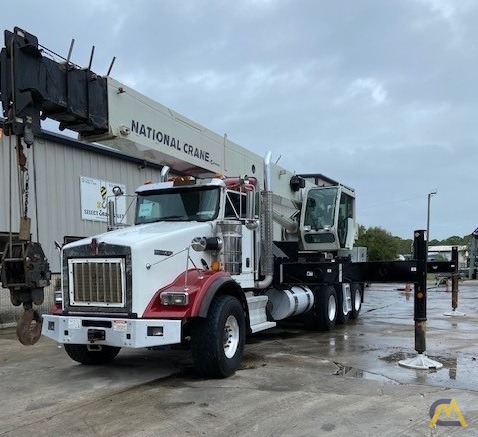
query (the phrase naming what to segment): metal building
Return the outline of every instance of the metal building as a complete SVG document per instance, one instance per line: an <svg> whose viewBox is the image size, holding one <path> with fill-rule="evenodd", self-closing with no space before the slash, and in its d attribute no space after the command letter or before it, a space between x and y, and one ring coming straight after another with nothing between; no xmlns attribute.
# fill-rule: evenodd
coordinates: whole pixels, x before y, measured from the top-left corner
<svg viewBox="0 0 478 437"><path fill-rule="evenodd" d="M114 186L119 186L127 194L134 194L135 188L147 181L159 181L161 166L126 155L104 146L84 143L58 134L44 132L35 139L35 144L29 149L24 148L28 161L29 176L28 215L31 219L32 241L40 241L50 264L50 268L54 275L50 289L49 298L42 309L47 311L52 301L52 294L60 269L59 253L55 247L55 242L63 243L65 237L85 237L107 231L106 214L107 201L114 199L112 191ZM15 138L5 136L0 127L0 235L19 231L20 209L18 197L18 182L19 172L16 163ZM0 327L13 321L19 311L14 311L10 302L9 291L0 288ZM123 223L131 225L134 215L134 197L122 196L116 198L118 214L126 214Z"/></svg>

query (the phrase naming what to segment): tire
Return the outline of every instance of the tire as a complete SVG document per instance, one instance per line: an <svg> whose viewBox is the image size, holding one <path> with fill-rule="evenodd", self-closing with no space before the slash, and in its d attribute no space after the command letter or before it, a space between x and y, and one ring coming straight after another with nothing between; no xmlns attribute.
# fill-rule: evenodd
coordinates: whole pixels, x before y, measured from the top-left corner
<svg viewBox="0 0 478 437"><path fill-rule="evenodd" d="M120 347L106 346L101 346L101 350L89 350L88 345L78 344L64 344L65 350L72 360L73 359L75 361L85 365L101 365L110 362L117 356L121 349Z"/></svg>
<svg viewBox="0 0 478 437"><path fill-rule="evenodd" d="M338 306L337 311L337 318L336 323L339 324L346 324L348 321L350 317L351 311L350 311L346 314L343 313L343 295L342 284L337 284L336 289ZM351 289L350 292L351 294Z"/></svg>
<svg viewBox="0 0 478 437"><path fill-rule="evenodd" d="M243 307L235 297L223 295L214 299L209 309L207 318L195 320L191 328L191 348L194 365L199 376L209 378L225 378L233 374L239 368L243 358L245 339L245 320Z"/></svg>
<svg viewBox="0 0 478 437"><path fill-rule="evenodd" d="M362 285L357 283L352 283L351 286L352 309L352 310L350 314L350 319L357 319L359 316L361 309L363 297L363 290Z"/></svg>
<svg viewBox="0 0 478 437"><path fill-rule="evenodd" d="M333 286L320 286L314 289L314 304L311 310L304 315L304 323L307 329L322 331L330 331L334 329L336 324L338 309L338 303L337 294Z"/></svg>

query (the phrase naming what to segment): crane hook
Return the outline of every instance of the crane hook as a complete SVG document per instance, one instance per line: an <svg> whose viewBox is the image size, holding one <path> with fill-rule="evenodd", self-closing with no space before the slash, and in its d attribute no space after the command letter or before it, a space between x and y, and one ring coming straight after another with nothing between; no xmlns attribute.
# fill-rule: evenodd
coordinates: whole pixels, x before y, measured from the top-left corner
<svg viewBox="0 0 478 437"><path fill-rule="evenodd" d="M30 308L25 310L18 323L16 331L19 341L24 345L34 345L39 339L41 335L42 325L42 318L37 310ZM36 323L32 326L33 321Z"/></svg>

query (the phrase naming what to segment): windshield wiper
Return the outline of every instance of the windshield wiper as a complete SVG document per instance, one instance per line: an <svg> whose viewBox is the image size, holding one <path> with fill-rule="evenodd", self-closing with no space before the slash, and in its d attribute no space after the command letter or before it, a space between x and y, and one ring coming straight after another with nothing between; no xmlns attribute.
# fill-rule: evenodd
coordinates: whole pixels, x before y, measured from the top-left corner
<svg viewBox="0 0 478 437"><path fill-rule="evenodd" d="M187 221L187 217L176 215L171 215L173 216L168 216L162 217L158 220L171 220L186 219Z"/></svg>

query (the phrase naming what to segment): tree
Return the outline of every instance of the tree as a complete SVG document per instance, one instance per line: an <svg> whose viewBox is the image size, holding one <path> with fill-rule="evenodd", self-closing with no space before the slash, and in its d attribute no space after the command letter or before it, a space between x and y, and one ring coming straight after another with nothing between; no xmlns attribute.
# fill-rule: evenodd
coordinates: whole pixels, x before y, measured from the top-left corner
<svg viewBox="0 0 478 437"><path fill-rule="evenodd" d="M398 254L406 255L413 253L413 240L409 239L403 239L397 236L392 236L391 233L380 227L372 227L368 229L364 225L359 225L358 230L358 239L354 245L357 247L363 246L368 248L368 257L370 261L383 260L395 260ZM462 237L454 235L443 240L434 239L429 242L429 246L439 246L441 245L450 246L471 245L472 235L466 235Z"/></svg>
<svg viewBox="0 0 478 437"><path fill-rule="evenodd" d="M354 246L362 246L367 247L368 257L369 261L396 260L398 255L398 241L391 233L380 227L373 227L366 229L364 233L362 229L359 228L359 237Z"/></svg>
<svg viewBox="0 0 478 437"><path fill-rule="evenodd" d="M412 254L413 250L413 240L411 239L403 239L399 237L396 236L392 237L396 240L398 253L403 255Z"/></svg>
<svg viewBox="0 0 478 437"><path fill-rule="evenodd" d="M441 244L444 245L448 245L455 246L467 244L468 240L467 237L460 237L455 235L453 236L446 238L448 239L443 240Z"/></svg>

